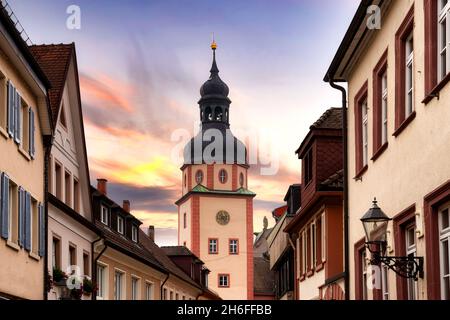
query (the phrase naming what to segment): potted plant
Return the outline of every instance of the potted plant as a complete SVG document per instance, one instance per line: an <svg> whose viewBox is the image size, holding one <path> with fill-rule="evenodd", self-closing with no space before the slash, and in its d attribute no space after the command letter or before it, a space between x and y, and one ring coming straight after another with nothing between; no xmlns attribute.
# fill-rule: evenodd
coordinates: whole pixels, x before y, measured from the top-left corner
<svg viewBox="0 0 450 320"><path fill-rule="evenodd" d="M94 285L92 281L89 277L85 276L83 280L82 290L84 295L88 296L92 294L93 294L94 290Z"/></svg>
<svg viewBox="0 0 450 320"><path fill-rule="evenodd" d="M65 280L67 279L67 275L60 269L58 267L54 267L53 270L53 283L58 286L64 286L65 284Z"/></svg>
<svg viewBox="0 0 450 320"><path fill-rule="evenodd" d="M83 293L83 291L80 287L80 289L78 289L75 288L70 290L70 295L71 299L76 300L81 300L81 297Z"/></svg>

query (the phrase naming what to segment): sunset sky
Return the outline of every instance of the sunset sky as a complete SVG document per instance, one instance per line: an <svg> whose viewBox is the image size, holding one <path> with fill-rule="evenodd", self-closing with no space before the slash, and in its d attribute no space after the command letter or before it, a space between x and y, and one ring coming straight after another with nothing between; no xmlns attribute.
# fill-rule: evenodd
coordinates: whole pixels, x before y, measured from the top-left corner
<svg viewBox="0 0 450 320"><path fill-rule="evenodd" d="M255 134L259 137L258 149L263 153L270 153L273 162L279 162L279 169L276 175L264 176L260 174L259 165L254 166L249 177L249 189L258 194L255 200L255 231L261 230L263 216L267 216L272 225L271 211L281 204L288 186L300 180L300 163L294 152L306 134L310 125L329 107L340 107L340 94L321 80L358 5L358 0L166 0L132 1L46 0L7 0L34 44L75 42L80 74L81 89L87 144L92 184L100 177L110 180L109 195L120 204L123 199L130 199L133 213L147 225L156 225L156 239L159 244L176 244L177 213L174 203L181 193L181 181L180 164L174 161L172 153L178 142L171 141L171 136L176 130L185 129L192 135L198 126L198 112L199 88L208 77L211 64L210 42L213 31L218 45L217 60L221 78L229 85L232 103L230 110L231 128L238 138L243 134ZM70 30L66 27L67 7L74 4L81 8L81 30Z"/></svg>

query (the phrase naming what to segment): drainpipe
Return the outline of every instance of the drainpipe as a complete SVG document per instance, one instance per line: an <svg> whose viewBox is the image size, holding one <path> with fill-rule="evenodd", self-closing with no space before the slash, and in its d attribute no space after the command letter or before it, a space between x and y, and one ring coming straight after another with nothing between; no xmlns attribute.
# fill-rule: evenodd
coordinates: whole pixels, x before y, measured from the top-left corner
<svg viewBox="0 0 450 320"><path fill-rule="evenodd" d="M52 144L52 136L44 136L44 149L45 147L44 156L44 227L45 231L44 232L45 246L43 260L44 258L44 269L43 271L44 275L43 280L44 278L43 293L43 300L48 300L47 284L48 276L48 232L48 192L49 186L48 182L49 172L49 163Z"/></svg>
<svg viewBox="0 0 450 320"><path fill-rule="evenodd" d="M104 247L99 254L99 255L94 258L95 248L95 244L100 241L105 239L101 237L91 243L91 249L92 255L91 253L92 259L92 281L95 286L97 285L97 272L96 274L97 268L97 264L99 259L107 249L107 245L105 244L104 243ZM91 299L94 300L96 300L96 296L97 296L96 292L93 292Z"/></svg>
<svg viewBox="0 0 450 320"><path fill-rule="evenodd" d="M169 278L170 277L170 273L168 273L165 279L161 285L160 290L160 300L163 300L163 288L165 284Z"/></svg>
<svg viewBox="0 0 450 320"><path fill-rule="evenodd" d="M347 129L347 93L345 88L334 83L332 75L328 75L329 81L330 86L335 89L341 91L342 95L342 125L344 157L343 162L344 162L343 167L344 172L343 177L343 198L344 232L344 263L345 285L345 300L349 300L350 295L349 274L349 231L348 188L348 157L347 152L348 148Z"/></svg>

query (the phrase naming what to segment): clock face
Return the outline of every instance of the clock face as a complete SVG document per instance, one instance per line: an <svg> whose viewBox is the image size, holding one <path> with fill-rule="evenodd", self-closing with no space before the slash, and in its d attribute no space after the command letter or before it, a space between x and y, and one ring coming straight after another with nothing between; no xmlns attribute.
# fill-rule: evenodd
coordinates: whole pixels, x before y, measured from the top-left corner
<svg viewBox="0 0 450 320"><path fill-rule="evenodd" d="M223 210L220 210L216 215L216 220L220 225L224 225L228 224L230 220L230 216L228 212Z"/></svg>

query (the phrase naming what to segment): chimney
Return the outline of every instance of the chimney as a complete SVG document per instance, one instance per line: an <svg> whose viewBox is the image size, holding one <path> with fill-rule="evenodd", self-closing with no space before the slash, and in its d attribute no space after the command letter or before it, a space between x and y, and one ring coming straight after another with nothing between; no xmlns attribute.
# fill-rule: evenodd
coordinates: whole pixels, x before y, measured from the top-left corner
<svg viewBox="0 0 450 320"><path fill-rule="evenodd" d="M122 206L125 211L129 213L130 211L130 201L128 200L123 200L123 206Z"/></svg>
<svg viewBox="0 0 450 320"><path fill-rule="evenodd" d="M154 226L149 226L148 229L148 236L154 243L155 237L155 230Z"/></svg>
<svg viewBox="0 0 450 320"><path fill-rule="evenodd" d="M99 191L105 195L107 195L107 179L97 179L97 187L98 191Z"/></svg>

